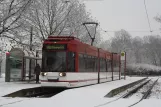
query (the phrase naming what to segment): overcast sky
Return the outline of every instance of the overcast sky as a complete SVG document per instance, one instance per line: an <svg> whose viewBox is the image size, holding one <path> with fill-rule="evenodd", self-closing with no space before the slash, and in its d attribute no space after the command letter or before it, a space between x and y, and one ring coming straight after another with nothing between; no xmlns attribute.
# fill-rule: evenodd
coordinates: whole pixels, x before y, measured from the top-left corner
<svg viewBox="0 0 161 107"><path fill-rule="evenodd" d="M152 33L148 32L142 32L145 31L150 31L147 18L144 4L144 0L85 0L84 2L86 5L87 11L91 13L94 18L100 22L100 27L104 30L109 31L108 34L103 32L100 34L102 34L104 39L109 39L109 34L111 38L114 34L115 33L110 31L117 31L121 29L124 29L128 31L133 37L138 36L142 37L145 35L149 35ZM160 15L161 15L161 0L146 0L146 5L149 17L151 27L153 31L152 35L153 34L161 34L159 30L160 27L161 29L161 23L156 22L154 19L155 16ZM140 32L134 32L136 31L142 31Z"/></svg>

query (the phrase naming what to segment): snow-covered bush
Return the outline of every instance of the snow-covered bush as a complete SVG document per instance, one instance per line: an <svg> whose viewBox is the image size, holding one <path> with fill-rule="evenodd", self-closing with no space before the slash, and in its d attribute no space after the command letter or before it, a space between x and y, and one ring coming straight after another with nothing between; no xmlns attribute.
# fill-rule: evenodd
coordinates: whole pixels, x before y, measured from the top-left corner
<svg viewBox="0 0 161 107"><path fill-rule="evenodd" d="M130 75L161 75L161 67L153 65L145 64L138 63L136 64L131 64L127 65L127 73L126 71L127 75L129 74Z"/></svg>

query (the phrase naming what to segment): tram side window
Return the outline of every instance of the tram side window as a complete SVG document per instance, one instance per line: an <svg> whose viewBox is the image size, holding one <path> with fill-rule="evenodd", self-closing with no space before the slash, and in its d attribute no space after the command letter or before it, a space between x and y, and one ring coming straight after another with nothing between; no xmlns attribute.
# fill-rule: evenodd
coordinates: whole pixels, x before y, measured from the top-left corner
<svg viewBox="0 0 161 107"><path fill-rule="evenodd" d="M84 71L88 70L87 69L87 59L88 61L87 55L83 54L83 58L84 68L85 66Z"/></svg>
<svg viewBox="0 0 161 107"><path fill-rule="evenodd" d="M116 62L114 58L113 63L113 72L116 72L116 69L115 71L116 67Z"/></svg>
<svg viewBox="0 0 161 107"><path fill-rule="evenodd" d="M106 70L106 60L102 58L100 60L100 70L101 72L105 72Z"/></svg>
<svg viewBox="0 0 161 107"><path fill-rule="evenodd" d="M93 66L94 68L93 63L92 56L87 56L86 64L86 68L87 72L92 72L93 70Z"/></svg>
<svg viewBox="0 0 161 107"><path fill-rule="evenodd" d="M89 66L90 60L90 56L86 56L86 62L85 67L87 72L89 72L90 68L90 64Z"/></svg>
<svg viewBox="0 0 161 107"><path fill-rule="evenodd" d="M97 67L98 62L98 58L96 57L94 57L94 72L97 72L97 69L98 65Z"/></svg>
<svg viewBox="0 0 161 107"><path fill-rule="evenodd" d="M114 72L118 72L119 70L119 62L116 58L113 62L113 64Z"/></svg>
<svg viewBox="0 0 161 107"><path fill-rule="evenodd" d="M87 66L86 71L89 72L96 72L97 70L96 65L97 67L97 61L96 57L92 56L88 56L88 58L86 64Z"/></svg>
<svg viewBox="0 0 161 107"><path fill-rule="evenodd" d="M111 61L110 60L106 60L107 68L107 72L112 72L111 69Z"/></svg>
<svg viewBox="0 0 161 107"><path fill-rule="evenodd" d="M79 71L81 72L85 72L85 65L86 61L84 55L83 54L79 54Z"/></svg>
<svg viewBox="0 0 161 107"><path fill-rule="evenodd" d="M70 72L74 72L75 70L75 53L73 52L68 52L68 58L67 56L68 60L68 70L66 71Z"/></svg>
<svg viewBox="0 0 161 107"><path fill-rule="evenodd" d="M94 55L92 58L93 71L96 72L97 72L97 59Z"/></svg>
<svg viewBox="0 0 161 107"><path fill-rule="evenodd" d="M113 60L113 65L115 68L117 64L116 61L117 60Z"/></svg>
<svg viewBox="0 0 161 107"><path fill-rule="evenodd" d="M92 63L93 66L93 71L96 72L97 72L97 57L93 57L92 60L93 65Z"/></svg>
<svg viewBox="0 0 161 107"><path fill-rule="evenodd" d="M79 71L82 72L97 72L97 57L91 56L89 55L79 54Z"/></svg>

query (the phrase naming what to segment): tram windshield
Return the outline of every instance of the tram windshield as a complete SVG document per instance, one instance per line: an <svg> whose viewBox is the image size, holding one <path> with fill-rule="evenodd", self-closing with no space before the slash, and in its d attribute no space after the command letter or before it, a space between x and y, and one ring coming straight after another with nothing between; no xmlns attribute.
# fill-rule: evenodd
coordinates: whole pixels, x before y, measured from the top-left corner
<svg viewBox="0 0 161 107"><path fill-rule="evenodd" d="M65 72L66 70L66 52L61 52L55 51L53 52L49 51L51 52L47 51L44 51L43 54L43 60L42 69L42 73L43 71L46 72Z"/></svg>

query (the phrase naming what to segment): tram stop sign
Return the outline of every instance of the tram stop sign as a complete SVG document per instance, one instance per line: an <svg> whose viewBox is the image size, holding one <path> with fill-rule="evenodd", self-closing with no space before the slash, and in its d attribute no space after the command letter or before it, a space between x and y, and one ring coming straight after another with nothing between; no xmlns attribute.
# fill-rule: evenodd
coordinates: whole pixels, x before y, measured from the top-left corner
<svg viewBox="0 0 161 107"><path fill-rule="evenodd" d="M125 60L125 52L121 52L121 60Z"/></svg>

